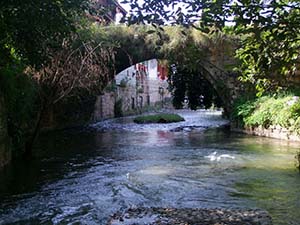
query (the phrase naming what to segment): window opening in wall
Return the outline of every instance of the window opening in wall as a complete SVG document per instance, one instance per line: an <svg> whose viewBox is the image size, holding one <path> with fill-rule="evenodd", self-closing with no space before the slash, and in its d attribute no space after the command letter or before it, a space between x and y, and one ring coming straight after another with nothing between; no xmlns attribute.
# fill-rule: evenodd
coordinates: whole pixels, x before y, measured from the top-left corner
<svg viewBox="0 0 300 225"><path fill-rule="evenodd" d="M139 96L139 105L141 109L143 106L143 97L141 96Z"/></svg>

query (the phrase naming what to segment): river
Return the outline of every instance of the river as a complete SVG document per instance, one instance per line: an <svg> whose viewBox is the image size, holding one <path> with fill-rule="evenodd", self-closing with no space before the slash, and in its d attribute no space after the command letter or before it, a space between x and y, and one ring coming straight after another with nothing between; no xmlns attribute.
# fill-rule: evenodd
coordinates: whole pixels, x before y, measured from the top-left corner
<svg viewBox="0 0 300 225"><path fill-rule="evenodd" d="M232 133L221 127L228 122L221 118L220 112L200 111L178 111L187 121L173 124L163 124L137 125L132 122L132 117L108 120L92 125L87 129L63 131L41 136L35 148L36 157L29 161L16 161L0 173L0 224L105 224L110 215L118 211L123 211L130 207L142 207L209 208L257 208L265 210L271 214L274 224L300 224L300 176L295 167L295 154L300 144L290 142ZM221 157L219 161L212 158L213 153L217 156L226 155L231 157Z"/></svg>

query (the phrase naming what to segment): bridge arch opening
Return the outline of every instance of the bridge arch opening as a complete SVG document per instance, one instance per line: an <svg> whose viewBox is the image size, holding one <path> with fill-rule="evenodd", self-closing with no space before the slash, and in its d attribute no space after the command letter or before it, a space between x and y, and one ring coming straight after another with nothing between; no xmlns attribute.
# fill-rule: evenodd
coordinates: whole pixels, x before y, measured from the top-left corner
<svg viewBox="0 0 300 225"><path fill-rule="evenodd" d="M171 65L172 70L170 74L169 79L170 89L172 90L173 98L173 104L175 108L181 108L187 105L190 109L195 110L199 108L203 108L207 109L212 107L217 108L223 108L224 106L223 100L220 96L219 92L220 93L209 79L209 75L207 71L201 67L197 67L197 70L178 65Z"/></svg>
<svg viewBox="0 0 300 225"><path fill-rule="evenodd" d="M226 90L225 85L220 85L220 82L217 82L213 74L202 66L198 66L196 70L180 65L176 65L174 70L174 65L170 65L169 60L155 59L151 59L131 65L118 73L105 90L104 94L100 96L101 100L97 100L100 111L95 115L100 115L95 120L112 117L132 114L141 112L148 108L157 106L161 107L173 103L174 108L179 108L188 107L192 109L203 108L209 108L213 106L227 110L226 105L226 99L228 96L224 94ZM179 80L181 84L175 83ZM181 89L182 85L185 88Z"/></svg>

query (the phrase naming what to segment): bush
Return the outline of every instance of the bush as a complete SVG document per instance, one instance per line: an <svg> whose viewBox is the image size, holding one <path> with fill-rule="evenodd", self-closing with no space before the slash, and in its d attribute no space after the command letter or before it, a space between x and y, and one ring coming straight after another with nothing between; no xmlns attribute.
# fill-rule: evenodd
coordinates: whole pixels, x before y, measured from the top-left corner
<svg viewBox="0 0 300 225"><path fill-rule="evenodd" d="M135 123L143 124L146 123L170 123L184 121L184 118L176 114L157 114L155 115L149 115L136 117L134 120Z"/></svg>
<svg viewBox="0 0 300 225"><path fill-rule="evenodd" d="M240 100L236 102L234 108L233 118L237 120L241 120L243 124L249 127L254 127L263 126L265 129L272 125L278 125L285 128L289 129L290 131L300 133L300 102L299 98L290 94L281 94L283 95L271 96L265 96L258 98L250 100Z"/></svg>
<svg viewBox="0 0 300 225"><path fill-rule="evenodd" d="M8 132L13 141L13 146L14 154L16 155L20 154L23 149L23 146L27 137L26 137L32 128L32 124L34 124L34 118L36 117L38 101L37 87L35 83L27 76L23 72L23 65L16 65L14 66L8 66L4 68L0 69L0 87L1 93L4 97L7 108L7 115Z"/></svg>

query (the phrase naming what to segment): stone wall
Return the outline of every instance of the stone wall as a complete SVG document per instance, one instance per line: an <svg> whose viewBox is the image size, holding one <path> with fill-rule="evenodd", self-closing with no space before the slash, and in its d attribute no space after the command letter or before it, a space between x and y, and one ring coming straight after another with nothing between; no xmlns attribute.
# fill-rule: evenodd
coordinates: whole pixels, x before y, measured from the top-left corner
<svg viewBox="0 0 300 225"><path fill-rule="evenodd" d="M4 100L2 96L0 96L0 168L9 163L11 159L11 146L9 137L7 131L7 130L6 111L4 103Z"/></svg>
<svg viewBox="0 0 300 225"><path fill-rule="evenodd" d="M95 105L95 108L93 116L93 121L99 121L103 119L109 118L113 118L114 116L115 97L115 94L112 92L108 92L104 94L97 97Z"/></svg>
<svg viewBox="0 0 300 225"><path fill-rule="evenodd" d="M237 128L234 127L236 126L232 126L232 129L230 130L245 133L251 135L260 136L264 137L280 139L285 140L296 141L300 141L300 136L295 133L290 132L288 129L278 126L271 126L267 129L260 126L258 127L247 127L243 129Z"/></svg>

